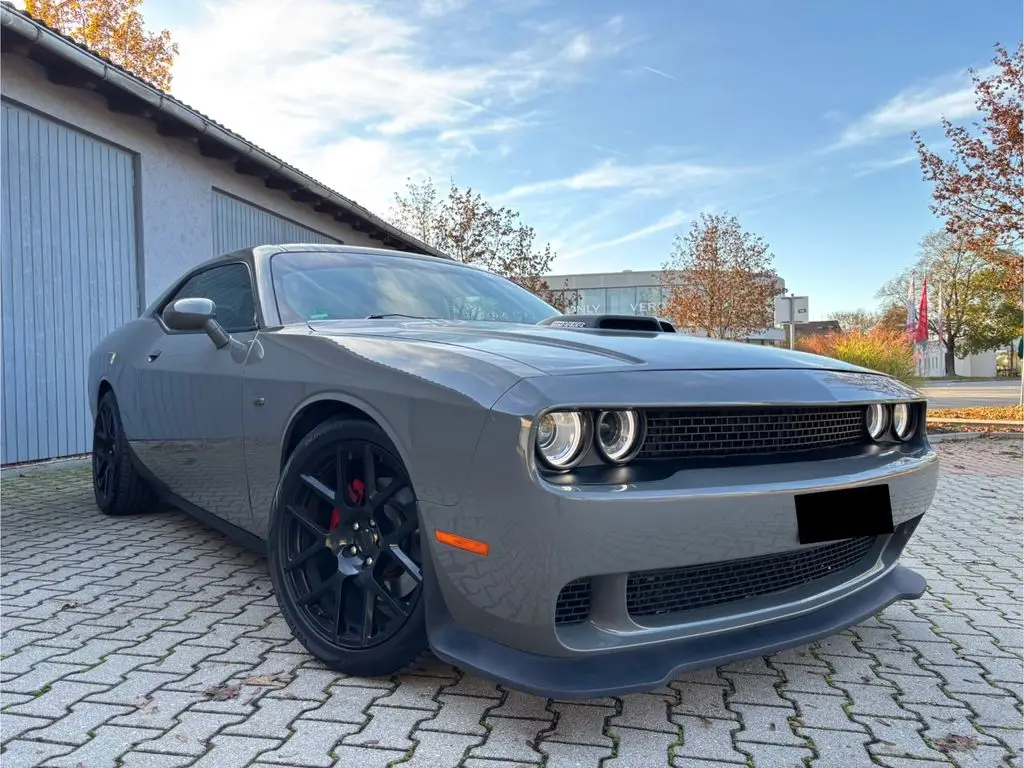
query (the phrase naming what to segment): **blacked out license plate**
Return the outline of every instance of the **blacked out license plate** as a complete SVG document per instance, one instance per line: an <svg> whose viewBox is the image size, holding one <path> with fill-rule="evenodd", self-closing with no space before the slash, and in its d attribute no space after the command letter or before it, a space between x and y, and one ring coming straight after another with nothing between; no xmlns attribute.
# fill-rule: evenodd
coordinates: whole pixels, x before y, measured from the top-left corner
<svg viewBox="0 0 1024 768"><path fill-rule="evenodd" d="M889 489L887 483L796 495L795 502L798 527L799 543L807 544L894 533L894 527Z"/></svg>

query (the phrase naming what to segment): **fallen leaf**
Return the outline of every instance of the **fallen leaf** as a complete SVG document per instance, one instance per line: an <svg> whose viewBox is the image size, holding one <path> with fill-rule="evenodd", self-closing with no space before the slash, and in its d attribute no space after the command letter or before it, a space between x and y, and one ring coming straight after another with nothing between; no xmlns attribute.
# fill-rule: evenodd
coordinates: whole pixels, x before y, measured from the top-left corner
<svg viewBox="0 0 1024 768"><path fill-rule="evenodd" d="M285 686L290 680L290 676L279 672L270 674L254 676L248 678L243 681L244 685L259 686Z"/></svg>
<svg viewBox="0 0 1024 768"><path fill-rule="evenodd" d="M935 740L935 745L939 750L945 754L952 752L965 751L970 751L977 747L979 743L977 737L955 734L951 734Z"/></svg>
<svg viewBox="0 0 1024 768"><path fill-rule="evenodd" d="M240 685L221 685L214 686L202 691L202 695L213 701L222 701L237 698L240 691Z"/></svg>
<svg viewBox="0 0 1024 768"><path fill-rule="evenodd" d="M178 734L174 737L180 742L183 743L187 743L188 739L187 735L182 734Z"/></svg>

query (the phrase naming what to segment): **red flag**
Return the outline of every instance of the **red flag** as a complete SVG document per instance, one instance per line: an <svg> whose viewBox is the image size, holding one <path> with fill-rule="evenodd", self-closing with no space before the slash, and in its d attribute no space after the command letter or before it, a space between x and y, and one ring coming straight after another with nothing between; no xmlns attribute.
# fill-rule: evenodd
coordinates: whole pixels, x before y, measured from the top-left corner
<svg viewBox="0 0 1024 768"><path fill-rule="evenodd" d="M914 342L921 344L927 342L928 338L928 313L927 290L927 280L925 276L922 282L922 291L917 314L917 324L914 336Z"/></svg>

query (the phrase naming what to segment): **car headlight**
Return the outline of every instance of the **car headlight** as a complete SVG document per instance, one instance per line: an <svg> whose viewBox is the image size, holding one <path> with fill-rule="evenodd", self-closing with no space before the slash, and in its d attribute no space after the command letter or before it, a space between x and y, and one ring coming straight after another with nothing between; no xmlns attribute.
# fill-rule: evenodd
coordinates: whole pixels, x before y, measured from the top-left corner
<svg viewBox="0 0 1024 768"><path fill-rule="evenodd" d="M879 440L885 433L888 427L888 420L889 410L885 405L879 404L873 404L868 406L865 416L865 423L870 437L874 440Z"/></svg>
<svg viewBox="0 0 1024 768"><path fill-rule="evenodd" d="M596 420L596 445L603 458L613 463L620 464L628 461L639 451L642 435L642 420L640 414L634 410L601 411Z"/></svg>
<svg viewBox="0 0 1024 768"><path fill-rule="evenodd" d="M893 408L893 428L897 438L902 441L906 441L911 437L915 427L914 418L914 414L909 404L905 403L898 403Z"/></svg>
<svg viewBox="0 0 1024 768"><path fill-rule="evenodd" d="M551 468L557 470L565 470L574 466L582 457L586 451L589 434L589 417L574 411L554 411L545 414L539 419L536 438L537 451L543 461Z"/></svg>

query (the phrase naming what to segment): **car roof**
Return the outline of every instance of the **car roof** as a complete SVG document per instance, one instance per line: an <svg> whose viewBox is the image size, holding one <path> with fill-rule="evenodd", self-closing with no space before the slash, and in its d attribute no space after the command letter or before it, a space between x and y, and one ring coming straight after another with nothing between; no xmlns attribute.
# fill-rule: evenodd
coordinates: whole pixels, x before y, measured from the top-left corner
<svg viewBox="0 0 1024 768"><path fill-rule="evenodd" d="M258 245L223 253L205 261L194 265L187 270L189 273L224 263L242 260L250 262L265 262L275 254L287 252L319 252L354 253L385 258L398 258L433 263L442 262L449 265L471 266L447 257L440 257L414 253L392 249L353 245L312 243L287 243L289 244Z"/></svg>

